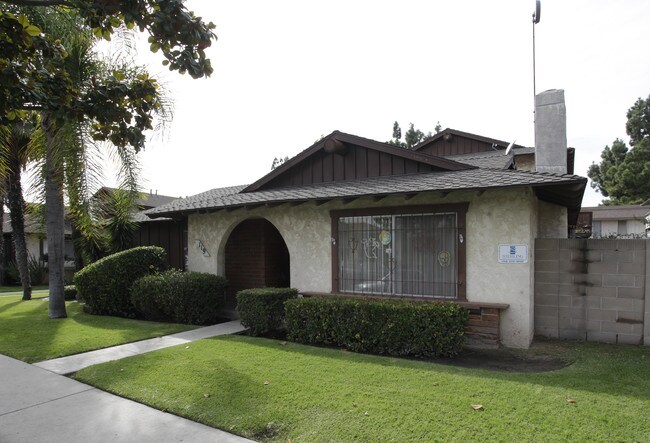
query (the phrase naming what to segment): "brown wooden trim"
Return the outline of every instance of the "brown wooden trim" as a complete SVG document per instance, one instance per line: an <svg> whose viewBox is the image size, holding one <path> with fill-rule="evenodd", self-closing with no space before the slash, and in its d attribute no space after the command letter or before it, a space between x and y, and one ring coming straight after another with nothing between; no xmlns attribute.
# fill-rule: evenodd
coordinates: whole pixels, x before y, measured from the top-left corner
<svg viewBox="0 0 650 443"><path fill-rule="evenodd" d="M458 251L457 256L457 277L458 281L457 292L457 298L453 300L431 296L432 299L459 302L466 302L466 246L467 242L466 221L466 214L469 208L469 202L463 203L432 205L420 205L385 207L362 208L335 210L330 211L331 222L332 244L331 252L332 262L332 293L339 293L340 289L338 262L338 218L343 217L408 214L453 212L457 214L457 222L458 238L456 239ZM416 296L384 296L360 294L366 296L389 298L423 298Z"/></svg>
<svg viewBox="0 0 650 443"><path fill-rule="evenodd" d="M458 247L457 262L458 276L457 274L458 284L458 300L462 301L466 301L466 245L467 241L466 222L466 214L469 204L465 204L461 210L456 211L457 215L457 227L458 231L457 246Z"/></svg>
<svg viewBox="0 0 650 443"><path fill-rule="evenodd" d="M339 237L338 222L338 217L331 216L331 243L332 283L332 292L337 292L341 289L339 287L338 258L338 241Z"/></svg>
<svg viewBox="0 0 650 443"><path fill-rule="evenodd" d="M335 210L330 210L330 215L337 218L340 217L361 216L384 215L407 214L453 212L467 212L470 203L456 203L452 204L410 205L402 206L380 207L362 208ZM463 216L463 228L465 221Z"/></svg>

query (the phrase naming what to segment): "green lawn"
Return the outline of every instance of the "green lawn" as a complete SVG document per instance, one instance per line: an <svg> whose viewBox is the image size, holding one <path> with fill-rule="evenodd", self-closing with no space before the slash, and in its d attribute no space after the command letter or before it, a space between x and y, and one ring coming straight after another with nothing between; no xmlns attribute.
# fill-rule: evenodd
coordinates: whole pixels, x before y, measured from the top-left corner
<svg viewBox="0 0 650 443"><path fill-rule="evenodd" d="M194 328L194 326L132 320L114 317L89 315L83 312L80 304L73 302L66 302L68 319L48 319L48 302L38 298L27 301L21 301L20 296L1 296L0 301L0 353L31 363L135 341L174 333Z"/></svg>
<svg viewBox="0 0 650 443"><path fill-rule="evenodd" d="M372 356L243 336L228 336L204 340L87 368L77 373L75 378L103 389L206 424L258 440L293 441L650 441L650 348L566 342L553 342L534 352L550 352L576 361L573 365L552 372L519 374L470 369L419 361ZM474 404L483 405L483 411L471 409Z"/></svg>
<svg viewBox="0 0 650 443"><path fill-rule="evenodd" d="M0 293L5 293L18 292L22 293L23 290L22 286L0 286ZM32 286L32 290L35 291L45 290L49 288L47 285L34 285L36 286Z"/></svg>

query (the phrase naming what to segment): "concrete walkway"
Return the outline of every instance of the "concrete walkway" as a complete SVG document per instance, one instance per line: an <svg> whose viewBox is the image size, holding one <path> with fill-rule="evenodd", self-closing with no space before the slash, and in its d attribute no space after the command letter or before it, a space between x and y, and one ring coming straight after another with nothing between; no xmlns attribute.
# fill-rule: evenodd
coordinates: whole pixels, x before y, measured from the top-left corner
<svg viewBox="0 0 650 443"><path fill-rule="evenodd" d="M166 336L116 346L41 362L34 365L57 374L67 375L89 366L161 349L210 337L232 334L244 331L245 329L238 320L232 321Z"/></svg>
<svg viewBox="0 0 650 443"><path fill-rule="evenodd" d="M251 442L246 439L113 395L68 378L0 354L0 443L45 443L56 442L77 443L100 442L153 442L157 443L172 442L215 442L236 443Z"/></svg>

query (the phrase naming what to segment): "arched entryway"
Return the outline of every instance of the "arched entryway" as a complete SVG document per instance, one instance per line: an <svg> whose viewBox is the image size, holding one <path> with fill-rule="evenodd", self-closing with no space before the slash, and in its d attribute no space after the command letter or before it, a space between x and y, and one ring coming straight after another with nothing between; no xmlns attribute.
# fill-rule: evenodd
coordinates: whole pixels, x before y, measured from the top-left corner
<svg viewBox="0 0 650 443"><path fill-rule="evenodd" d="M237 305L235 295L239 290L260 287L290 287L289 253L284 240L275 226L266 219L246 219L236 226L230 235L225 246L225 274L229 282L229 288L226 301L226 308L233 308Z"/></svg>

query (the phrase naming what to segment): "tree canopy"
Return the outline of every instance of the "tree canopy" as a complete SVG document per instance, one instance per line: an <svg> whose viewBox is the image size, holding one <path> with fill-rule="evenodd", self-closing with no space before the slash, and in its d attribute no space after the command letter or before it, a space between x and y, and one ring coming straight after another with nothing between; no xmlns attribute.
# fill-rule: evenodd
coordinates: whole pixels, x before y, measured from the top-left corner
<svg viewBox="0 0 650 443"><path fill-rule="evenodd" d="M626 131L630 139L630 149L623 140L616 139L611 146L606 146L601 154L601 163L592 163L588 170L588 176L592 181L591 186L596 189L605 197L610 197L602 202L607 205L626 204L639 204L650 198L650 96L646 99L639 98L627 113Z"/></svg>
<svg viewBox="0 0 650 443"><path fill-rule="evenodd" d="M108 141L126 153L132 148L136 153L144 147L146 130L153 129L153 116L165 108L158 92L158 83L144 71L117 66L107 71L99 70L86 79L75 78L69 62L73 58L66 47L68 37L75 33L91 35L108 40L118 28L135 29L148 32L151 51L164 54L163 64L174 70L197 78L209 76L213 71L204 51L216 37L212 31L215 26L211 23L206 24L184 7L184 0L0 0L0 128L28 118L29 111L38 111L45 145L44 172L50 290L49 317L61 318L66 316L63 292L64 235L63 226L64 214L63 193L66 164L61 134L65 134L67 128L83 128L83 136L96 141Z"/></svg>
<svg viewBox="0 0 650 443"><path fill-rule="evenodd" d="M409 128L404 135L404 140L402 140L402 131L398 122L396 120L393 125L393 137L387 143L392 145L410 149L421 142L433 136L435 134L430 131L426 134L419 129L414 128L414 124L410 122ZM436 134L441 131L441 126L438 121L434 129Z"/></svg>
<svg viewBox="0 0 650 443"><path fill-rule="evenodd" d="M64 12L69 11L78 14L89 32L108 41L117 28L138 29L149 33L150 50L163 53L164 63L171 70L187 73L194 78L209 76L213 71L204 51L216 37L212 31L214 24L206 23L185 8L182 0L1 0L0 6L0 125L5 125L26 115L27 110L51 111L61 120L90 120L90 134L95 140L109 141L118 146L132 145L137 151L145 145L143 131L152 127L152 115L160 106L156 99L157 81L143 72L129 77L118 71L106 77L92 79L92 87L82 91L76 89L65 68L64 61L68 54L59 40L33 22L25 12L25 7L38 7L45 15L49 11Z"/></svg>

